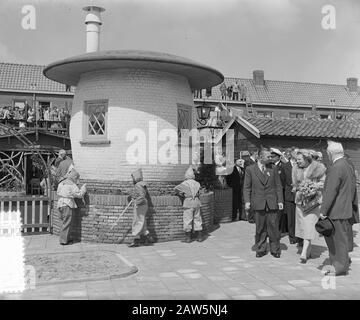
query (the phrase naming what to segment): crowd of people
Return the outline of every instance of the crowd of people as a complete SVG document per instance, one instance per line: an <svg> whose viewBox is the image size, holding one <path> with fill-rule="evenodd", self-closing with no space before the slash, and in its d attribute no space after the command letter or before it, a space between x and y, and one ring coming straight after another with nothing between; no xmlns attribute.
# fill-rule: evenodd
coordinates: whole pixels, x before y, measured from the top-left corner
<svg viewBox="0 0 360 320"><path fill-rule="evenodd" d="M228 185L233 188L233 221L239 213L239 220L247 220L256 225L255 244L257 259L266 255L267 238L269 238L270 252L275 258L280 258L281 254L280 243L281 235L288 234L290 244L297 245L300 249L300 263L306 263L311 256L312 242L319 238L322 224L318 221L330 221L327 233L323 233L329 252L330 259L335 270L335 275L347 274L351 261L349 254L353 249L353 240L352 225L359 222L359 216L357 190L359 183L359 176L353 164L340 143L329 141L327 151L330 163L327 168L323 162L323 156L321 152L307 149L289 148L281 152L278 148L264 149L250 153L246 156L235 161L234 169L231 174L227 176Z"/></svg>
<svg viewBox="0 0 360 320"><path fill-rule="evenodd" d="M226 176L226 182L233 190L233 219L246 220L256 225L255 240L256 257L261 258L267 254L267 239L269 238L270 253L276 258L281 258L280 240L282 235L288 234L290 244L298 246L300 255L299 263L305 263L311 258L312 242L323 235L329 251L329 257L335 271L334 276L347 274L351 263L349 253L354 249L352 225L359 222L357 187L359 180L357 172L349 157L345 154L341 143L329 141L327 151L329 163L327 167L323 162L323 156L321 152L307 149L289 148L282 152L276 148L250 152L242 152L242 157L236 160L232 173ZM58 183L57 193L59 197L58 206L63 224L60 235L60 244L69 244L69 229L76 204L74 199L83 197L86 190L85 185L80 188L76 186L79 176L74 167L71 159L62 151L56 164L55 176ZM191 166L185 173L185 180L175 187L175 192L183 199L183 228L185 235L184 242L189 243L195 240L203 242L204 238L200 208L200 184L195 179L195 169ZM128 201L134 201L132 232L134 240L129 246L134 247L152 242L146 223L149 194L140 169L132 174L135 189L130 193Z"/></svg>
<svg viewBox="0 0 360 320"><path fill-rule="evenodd" d="M62 124L57 122L68 123L70 120L70 114L68 109L63 107L59 108L54 106L52 107L45 107L37 106L36 110L35 112L35 108L27 105L23 107L8 106L0 107L0 120L6 121L7 120L17 120L19 127L30 127L34 125L37 120L40 124L48 122L56 122L61 128Z"/></svg>
<svg viewBox="0 0 360 320"><path fill-rule="evenodd" d="M247 101L247 89L245 85L237 80L236 79L233 83L228 86L227 86L224 81L220 86L219 88L222 100L244 101ZM202 99L203 95L203 90L195 90L194 93L194 98ZM205 94L207 97L211 96L211 91L212 90L208 89Z"/></svg>

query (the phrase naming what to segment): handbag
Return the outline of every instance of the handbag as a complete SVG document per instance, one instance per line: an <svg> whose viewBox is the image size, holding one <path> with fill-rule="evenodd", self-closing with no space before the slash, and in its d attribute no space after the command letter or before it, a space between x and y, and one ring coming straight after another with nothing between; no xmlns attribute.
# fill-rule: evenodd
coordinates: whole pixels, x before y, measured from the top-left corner
<svg viewBox="0 0 360 320"><path fill-rule="evenodd" d="M302 206L303 213L306 214L310 213L312 211L320 205L318 198L315 198L307 202L303 205Z"/></svg>

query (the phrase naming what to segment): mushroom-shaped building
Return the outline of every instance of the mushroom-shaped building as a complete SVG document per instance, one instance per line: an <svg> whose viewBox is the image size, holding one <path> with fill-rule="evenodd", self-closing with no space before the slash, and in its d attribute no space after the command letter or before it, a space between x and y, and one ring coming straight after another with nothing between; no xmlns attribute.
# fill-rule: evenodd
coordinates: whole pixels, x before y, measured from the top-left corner
<svg viewBox="0 0 360 320"><path fill-rule="evenodd" d="M182 180L189 163L181 163L180 149L176 147L177 155L171 154L174 146L178 147L177 138L178 130L196 128L196 112L194 106L192 92L197 89L210 88L222 82L224 78L220 72L203 64L184 58L169 54L146 51L130 50L113 50L109 51L97 51L76 56L52 63L45 68L44 75L50 79L69 85L76 86L70 126L70 135L74 162L84 180L105 182L110 181L125 182L131 181L131 173L139 167L143 169L144 179L148 181L173 182Z"/></svg>
<svg viewBox="0 0 360 320"><path fill-rule="evenodd" d="M73 159L82 179L87 183L90 196L90 200L84 214L76 215L75 232L81 239L87 241L126 242L131 241L131 210L119 216L127 204L127 193L132 186L131 173L137 169L142 167L144 179L147 183L152 202L148 218L148 228L156 240L163 241L182 238L182 206L178 197L172 195L174 186L184 179L184 174L192 159L191 146L178 141L180 129L196 129L196 111L194 107L192 91L200 89L209 88L222 82L224 78L221 73L207 66L182 57L156 52L128 50L117 51L95 51L53 63L44 69L44 75L53 80L76 87L72 109L70 132ZM203 195L201 212L205 230L211 230L214 220L214 195ZM54 210L53 218L55 234L59 231L60 220ZM115 228L109 228L118 217L122 219Z"/></svg>

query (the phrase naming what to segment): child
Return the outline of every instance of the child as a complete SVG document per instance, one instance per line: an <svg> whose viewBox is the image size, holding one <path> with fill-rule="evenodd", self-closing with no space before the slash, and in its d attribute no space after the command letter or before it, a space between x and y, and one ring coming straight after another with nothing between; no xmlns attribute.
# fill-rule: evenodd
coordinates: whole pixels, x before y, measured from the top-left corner
<svg viewBox="0 0 360 320"><path fill-rule="evenodd" d="M138 247L140 244L140 240L144 238L145 246L150 244L149 232L147 229L146 217L148 209L148 192L146 184L143 180L142 170L138 168L135 172L131 174L133 180L134 186L134 191L130 194L129 198L132 198L134 201L134 206L132 228L132 235L135 237L133 241L128 247Z"/></svg>
<svg viewBox="0 0 360 320"><path fill-rule="evenodd" d="M183 218L183 225L185 233L185 238L184 242L189 243L191 242L192 229L194 229L196 236L196 240L200 242L204 240L202 233L202 219L200 213L200 209L201 203L199 197L200 185L195 179L195 175L191 166L185 173L185 181L175 187L175 192L181 196L184 200L183 205L184 209Z"/></svg>

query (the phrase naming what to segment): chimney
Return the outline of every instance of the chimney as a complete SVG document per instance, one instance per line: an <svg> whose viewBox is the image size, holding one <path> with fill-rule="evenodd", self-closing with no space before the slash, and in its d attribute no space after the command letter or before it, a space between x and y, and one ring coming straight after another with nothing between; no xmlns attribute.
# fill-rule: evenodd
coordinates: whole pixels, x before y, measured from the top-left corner
<svg viewBox="0 0 360 320"><path fill-rule="evenodd" d="M347 87L350 92L357 92L358 88L358 79L353 77L349 78L347 78Z"/></svg>
<svg viewBox="0 0 360 320"><path fill-rule="evenodd" d="M265 84L264 81L264 71L262 70L254 70L253 73L253 80L255 85L263 86Z"/></svg>
<svg viewBox="0 0 360 320"><path fill-rule="evenodd" d="M100 26L102 25L101 16L101 12L105 11L105 9L101 7L95 6L88 6L83 8L83 10L87 12L86 19L85 17L86 31L86 53L99 51L100 39L99 40L100 30Z"/></svg>

